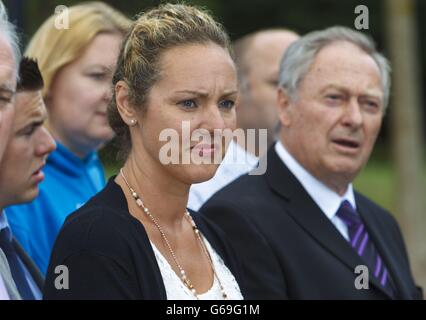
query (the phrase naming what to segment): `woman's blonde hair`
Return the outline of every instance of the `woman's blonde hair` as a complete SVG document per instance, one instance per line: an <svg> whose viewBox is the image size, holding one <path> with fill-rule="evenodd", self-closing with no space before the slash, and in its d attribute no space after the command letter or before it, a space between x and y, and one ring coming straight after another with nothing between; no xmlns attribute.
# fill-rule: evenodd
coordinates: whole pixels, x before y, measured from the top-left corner
<svg viewBox="0 0 426 320"><path fill-rule="evenodd" d="M84 50L99 33L119 33L125 35L131 26L131 20L125 17L123 14L106 4L101 2L89 2L69 7L68 10L68 28L56 28L55 23L57 16L53 15L45 21L32 38L26 50L25 55L29 57L37 60L45 85L43 91L43 96L46 95L56 74L61 68L77 59L83 54Z"/></svg>
<svg viewBox="0 0 426 320"><path fill-rule="evenodd" d="M214 43L225 49L232 55L229 37L221 25L213 19L209 13L202 9L192 6L181 4L164 4L139 15L125 39L122 46L113 80L114 85L121 80L125 81L129 89L129 101L133 107L144 111L150 89L161 76L161 68L160 64L162 55L165 51L171 48L191 44L201 44ZM130 131L127 125L122 119L117 110L115 91L108 109L109 123L117 135L119 150L119 157L124 160L130 151L131 145Z"/></svg>

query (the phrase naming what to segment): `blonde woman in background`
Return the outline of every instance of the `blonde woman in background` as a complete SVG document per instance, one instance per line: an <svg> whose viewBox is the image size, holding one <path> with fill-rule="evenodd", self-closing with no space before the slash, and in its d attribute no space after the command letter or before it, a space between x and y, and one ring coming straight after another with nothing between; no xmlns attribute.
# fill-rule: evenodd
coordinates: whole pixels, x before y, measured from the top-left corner
<svg viewBox="0 0 426 320"><path fill-rule="evenodd" d="M40 194L32 203L9 207L6 213L14 235L33 259L43 273L45 273L53 244L59 230L67 216L82 205L105 185L104 171L97 155L97 150L114 136L107 119L107 106L111 96L111 81L121 43L130 25L130 21L123 15L106 4L99 2L91 2L69 7L69 29L55 29L55 15L48 18L35 34L31 40L26 51L26 55L37 60L45 83L43 95L49 115L47 127L57 143L57 149L48 158L44 169L45 179L40 185Z"/></svg>
<svg viewBox="0 0 426 320"><path fill-rule="evenodd" d="M167 4L146 12L138 18L123 45L114 77L115 95L108 110L111 125L122 143L120 152L126 157L124 166L116 177L110 179L106 187L81 208L68 217L56 241L48 269L44 293L45 299L242 299L237 258L221 231L200 215L189 213L186 208L190 184L211 179L219 164L176 163L167 165L161 160L160 149L166 144L159 139L161 131L173 129L179 136L179 140L204 159L223 152L224 146L191 141L183 134L182 123L189 120L191 130L204 129L205 134L214 135L214 130L235 129L235 104L238 96L236 69L230 53L228 36L219 24L207 13L192 6ZM55 286L55 267L63 264L70 269L69 290L58 290ZM179 149L179 160L186 150Z"/></svg>

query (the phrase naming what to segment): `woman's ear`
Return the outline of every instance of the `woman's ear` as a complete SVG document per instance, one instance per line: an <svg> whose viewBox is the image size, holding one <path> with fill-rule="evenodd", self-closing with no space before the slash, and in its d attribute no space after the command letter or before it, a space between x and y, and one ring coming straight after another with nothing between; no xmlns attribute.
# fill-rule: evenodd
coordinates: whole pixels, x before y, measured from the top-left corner
<svg viewBox="0 0 426 320"><path fill-rule="evenodd" d="M136 124L137 120L136 115L136 111L130 103L129 98L129 88L126 82L121 80L116 83L114 90L115 90L115 96L117 108L123 120L127 125L132 126Z"/></svg>
<svg viewBox="0 0 426 320"><path fill-rule="evenodd" d="M282 127L286 127L290 126L291 122L291 102L290 98L284 88L280 88L278 89L277 98L277 102L278 114Z"/></svg>

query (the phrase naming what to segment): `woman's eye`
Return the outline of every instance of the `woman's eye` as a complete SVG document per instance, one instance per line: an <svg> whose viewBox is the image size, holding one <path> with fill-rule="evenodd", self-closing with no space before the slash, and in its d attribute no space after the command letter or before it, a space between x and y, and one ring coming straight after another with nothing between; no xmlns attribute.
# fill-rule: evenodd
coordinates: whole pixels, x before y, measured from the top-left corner
<svg viewBox="0 0 426 320"><path fill-rule="evenodd" d="M234 107L235 103L234 101L230 100L225 100L220 102L220 107L226 109L232 109Z"/></svg>
<svg viewBox="0 0 426 320"><path fill-rule="evenodd" d="M178 103L180 104L180 105L187 109L191 109L196 107L196 104L194 100L184 100Z"/></svg>
<svg viewBox="0 0 426 320"><path fill-rule="evenodd" d="M29 127L25 129L22 133L24 136L30 136L34 133L37 128L37 126L33 125Z"/></svg>
<svg viewBox="0 0 426 320"><path fill-rule="evenodd" d="M103 80L106 76L104 73L91 73L90 75L89 73L89 77L93 78L94 80L99 81Z"/></svg>

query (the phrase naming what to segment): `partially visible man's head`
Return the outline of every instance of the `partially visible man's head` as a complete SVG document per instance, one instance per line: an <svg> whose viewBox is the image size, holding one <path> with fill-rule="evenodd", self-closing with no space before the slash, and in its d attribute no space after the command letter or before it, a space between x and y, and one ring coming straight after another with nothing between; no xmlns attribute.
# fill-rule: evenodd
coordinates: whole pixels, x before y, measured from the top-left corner
<svg viewBox="0 0 426 320"><path fill-rule="evenodd" d="M300 37L295 33L284 29L272 29L255 32L237 40L234 44L234 51L238 72L240 87L240 106L237 110L237 120L239 128L248 129L268 129L268 142L271 143L275 137L275 129L278 122L278 118L276 108L276 91L278 82L279 64L284 52L291 43Z"/></svg>
<svg viewBox="0 0 426 320"><path fill-rule="evenodd" d="M10 138L5 150L3 160L0 165L0 206L4 207L9 205L32 201L38 194L38 184L43 180L44 176L42 169L45 163L47 157L54 149L56 145L52 137L42 125L47 118L47 114L42 95L43 81L36 62L25 57L20 63L19 79L15 101L15 117Z"/></svg>
<svg viewBox="0 0 426 320"><path fill-rule="evenodd" d="M2 158L6 144L8 139L12 124L14 112L13 103L16 87L17 62L20 58L18 42L14 27L13 25L9 23L8 18L3 4L0 0L0 163Z"/></svg>
<svg viewBox="0 0 426 320"><path fill-rule="evenodd" d="M382 120L388 100L390 87L390 68L386 58L377 52L373 41L361 33L342 27L333 27L324 30L310 33L291 45L284 56L280 66L279 95L279 113L282 126L281 140L287 149L305 169L331 188L341 194L345 192L348 184L352 182L369 158L381 126Z"/></svg>
<svg viewBox="0 0 426 320"><path fill-rule="evenodd" d="M9 23L7 12L1 0L0 1L0 33L4 38L12 51L12 55L14 60L15 76L18 76L18 68L21 57L20 45L19 38L14 25L10 21Z"/></svg>

